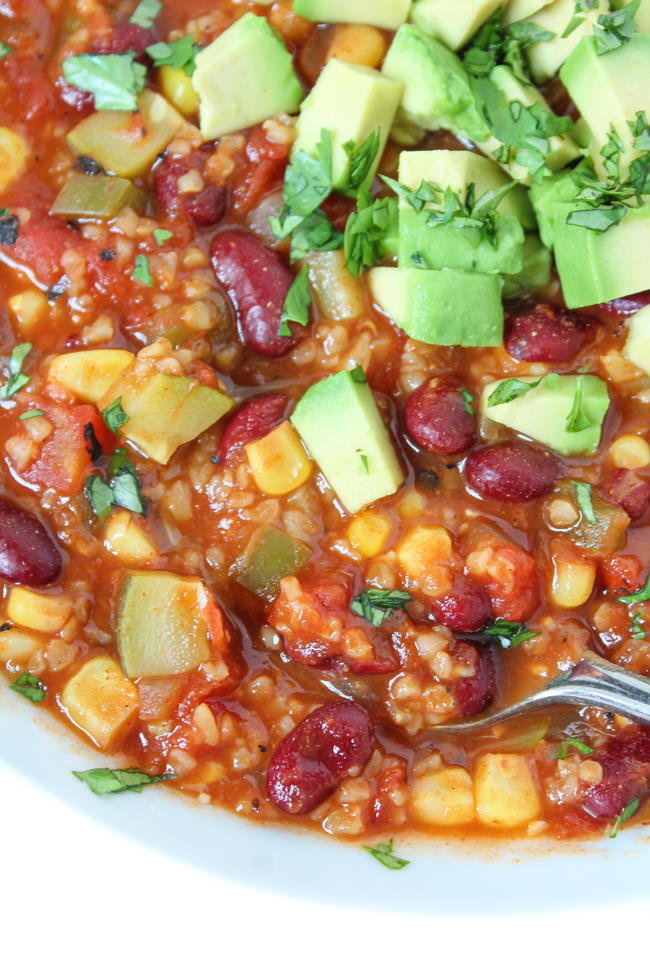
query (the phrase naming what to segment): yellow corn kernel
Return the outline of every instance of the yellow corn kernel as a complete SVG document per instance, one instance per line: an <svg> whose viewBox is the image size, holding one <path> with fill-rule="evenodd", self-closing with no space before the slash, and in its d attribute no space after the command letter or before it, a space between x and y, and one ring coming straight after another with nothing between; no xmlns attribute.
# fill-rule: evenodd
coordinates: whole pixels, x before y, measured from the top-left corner
<svg viewBox="0 0 650 975"><path fill-rule="evenodd" d="M123 372L133 363L135 357L130 351L118 349L82 351L63 354L55 357L49 364L48 379L60 385L83 401L96 404L101 400Z"/></svg>
<svg viewBox="0 0 650 975"><path fill-rule="evenodd" d="M139 696L136 686L124 675L118 663L108 656L100 656L88 660L66 684L61 695L61 703L73 723L86 733L98 747L105 749L112 747L129 729L137 715Z"/></svg>
<svg viewBox="0 0 650 975"><path fill-rule="evenodd" d="M170 65L163 65L158 72L158 80L162 93L173 106L185 116L194 116L198 113L199 97L195 90L191 79L182 68L177 70Z"/></svg>
<svg viewBox="0 0 650 975"><path fill-rule="evenodd" d="M364 558L373 558L382 552L389 537L392 525L389 518L374 512L368 511L354 518L350 523L347 530L347 538L352 548Z"/></svg>
<svg viewBox="0 0 650 975"><path fill-rule="evenodd" d="M299 438L290 422L285 421L263 438L246 445L245 449L255 482L260 489L267 494L277 496L289 494L307 481L312 472L313 466L306 453Z"/></svg>
<svg viewBox="0 0 650 975"><path fill-rule="evenodd" d="M425 507L425 501L422 495L416 491L412 490L407 492L398 504L398 510L401 517L405 519L410 519L417 518L423 511Z"/></svg>
<svg viewBox="0 0 650 975"><path fill-rule="evenodd" d="M641 436L637 434L628 434L618 437L612 444L609 451L610 460L619 468L636 469L650 465L650 444Z"/></svg>
<svg viewBox="0 0 650 975"><path fill-rule="evenodd" d="M0 662L24 665L37 653L43 649L44 641L15 627L8 630L0 632Z"/></svg>
<svg viewBox="0 0 650 975"><path fill-rule="evenodd" d="M537 789L525 756L514 754L484 754L478 758L475 773L475 800L478 819L487 826L498 828L516 828L538 817L541 808Z"/></svg>
<svg viewBox="0 0 650 975"><path fill-rule="evenodd" d="M47 300L43 293L35 289L29 289L12 296L8 301L8 306L14 318L17 328L21 335L28 336L32 333L48 310Z"/></svg>
<svg viewBox="0 0 650 975"><path fill-rule="evenodd" d="M459 767L450 767L425 775L415 780L411 790L411 812L418 821L431 825L446 826L457 826L473 822L475 816L473 786L471 777L466 769Z"/></svg>
<svg viewBox="0 0 650 975"><path fill-rule="evenodd" d="M397 557L399 565L405 573L415 577L422 575L431 566L445 561L450 557L452 550L452 543L450 534L441 526L419 526L411 529L406 535L397 549Z"/></svg>
<svg viewBox="0 0 650 975"><path fill-rule="evenodd" d="M551 588L551 597L555 605L564 608L576 608L587 602L591 595L595 583L596 573L596 567L594 563L586 561L571 561L555 557L554 562L554 573Z"/></svg>
<svg viewBox="0 0 650 975"><path fill-rule="evenodd" d="M61 595L53 595L38 593L21 586L14 586L11 590L7 604L7 615L12 622L43 633L54 634L59 632L69 619L72 613L72 600L68 597Z"/></svg>
<svg viewBox="0 0 650 975"><path fill-rule="evenodd" d="M4 192L8 187L22 172L28 157L29 150L26 142L20 135L5 127L0 127L0 192Z"/></svg>
<svg viewBox="0 0 650 975"><path fill-rule="evenodd" d="M137 565L150 563L158 558L158 552L144 528L138 522L132 513L126 510L122 510L112 515L107 522L104 529L104 544L109 551L123 562L130 565Z"/></svg>
<svg viewBox="0 0 650 975"><path fill-rule="evenodd" d="M357 24L343 24L335 26L327 54L327 61L333 58L359 65L375 68L384 58L387 48L383 35L375 28L367 25Z"/></svg>

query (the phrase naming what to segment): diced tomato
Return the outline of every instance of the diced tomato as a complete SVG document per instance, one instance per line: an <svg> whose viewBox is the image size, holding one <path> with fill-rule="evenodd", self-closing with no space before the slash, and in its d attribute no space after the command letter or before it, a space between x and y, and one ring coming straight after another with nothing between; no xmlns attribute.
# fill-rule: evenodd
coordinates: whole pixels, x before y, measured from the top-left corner
<svg viewBox="0 0 650 975"><path fill-rule="evenodd" d="M69 249L83 244L83 239L78 232L69 227L63 220L45 215L33 214L31 219L20 227L18 237L14 245L0 247L15 263L21 265L41 283L49 287L61 278L64 273L62 259L64 252Z"/></svg>
<svg viewBox="0 0 650 975"><path fill-rule="evenodd" d="M283 177L290 150L290 145L274 142L268 139L263 128L259 125L251 133L246 144L246 155L249 162L243 168L240 176L235 178L235 199L237 209L241 212L247 212L265 195L282 182Z"/></svg>
<svg viewBox="0 0 650 975"><path fill-rule="evenodd" d="M38 458L20 474L27 481L45 488L53 488L65 495L74 495L82 489L84 481L93 466L94 437L103 454L111 453L116 443L116 438L106 427L100 414L94 406L87 405L70 408L63 407L49 402L42 401L32 405L41 409L54 428L52 434L41 444Z"/></svg>
<svg viewBox="0 0 650 975"><path fill-rule="evenodd" d="M481 581L485 587L492 603L494 616L513 622L525 622L535 611L539 602L539 582L534 560L527 552L514 543L490 534L485 534L480 539L477 546L470 553L467 559L467 567L470 573Z"/></svg>
<svg viewBox="0 0 650 975"><path fill-rule="evenodd" d="M643 588L647 573L638 557L634 555L628 554L614 556L601 562L600 567L600 573L603 587L613 596L637 592Z"/></svg>

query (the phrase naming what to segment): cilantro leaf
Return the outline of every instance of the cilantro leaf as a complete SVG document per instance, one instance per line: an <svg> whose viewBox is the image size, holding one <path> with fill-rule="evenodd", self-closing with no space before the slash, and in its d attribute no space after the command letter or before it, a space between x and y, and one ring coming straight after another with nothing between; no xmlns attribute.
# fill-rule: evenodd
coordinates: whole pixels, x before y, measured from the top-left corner
<svg viewBox="0 0 650 975"><path fill-rule="evenodd" d="M67 57L62 64L64 78L70 84L94 95L95 109L100 110L122 110L133 111L137 109L136 95L145 88L146 67L135 60L136 54L132 51L125 54L84 54Z"/></svg>
<svg viewBox="0 0 650 975"><path fill-rule="evenodd" d="M587 482L572 481L578 503L581 511L586 521L591 524L597 521L593 506L592 496L593 488L591 484Z"/></svg>
<svg viewBox="0 0 650 975"><path fill-rule="evenodd" d="M0 42L0 60L6 57L13 49L11 46L3 42Z"/></svg>
<svg viewBox="0 0 650 975"><path fill-rule="evenodd" d="M19 421L25 421L30 419L39 417L44 415L43 411L39 409L30 409L21 414L18 418Z"/></svg>
<svg viewBox="0 0 650 975"><path fill-rule="evenodd" d="M367 179L378 154L380 145L380 134L378 130L369 135L359 147L352 139L342 145L350 162L346 186L342 191L356 197Z"/></svg>
<svg viewBox="0 0 650 975"><path fill-rule="evenodd" d="M129 768L121 770L114 770L106 768L96 768L84 771L73 771L73 775L87 786L95 795L102 795L129 791L141 793L143 787L171 779L175 775L168 773L157 775L150 775L135 768Z"/></svg>
<svg viewBox="0 0 650 975"><path fill-rule="evenodd" d="M128 470L122 470L111 479L110 486L113 496L113 504L138 514L146 514L146 503L141 492L140 482L135 472Z"/></svg>
<svg viewBox="0 0 650 975"><path fill-rule="evenodd" d="M153 281L147 256L143 254L136 255L134 267L131 276L133 280L137 280L147 287L153 287Z"/></svg>
<svg viewBox="0 0 650 975"><path fill-rule="evenodd" d="M321 133L321 141L317 146L317 153L315 157L302 150L298 151L287 168L284 185L284 198L286 206L293 214L304 217L313 213L332 192L332 135L330 130L323 129Z"/></svg>
<svg viewBox="0 0 650 975"><path fill-rule="evenodd" d="M311 299L309 288L309 272L306 266L297 275L289 288L285 300L278 335L290 337L292 333L289 324L291 322L306 326L309 322Z"/></svg>
<svg viewBox="0 0 650 975"><path fill-rule="evenodd" d="M617 818L610 833L610 838L616 838L622 824L634 816L640 806L640 798L636 798L627 803L627 804Z"/></svg>
<svg viewBox="0 0 650 975"><path fill-rule="evenodd" d="M396 856L393 851L394 847L394 841L392 837L388 844L379 844L375 847L367 846L362 847L382 865L387 868L393 870L400 870L410 864L410 861Z"/></svg>
<svg viewBox="0 0 650 975"><path fill-rule="evenodd" d="M173 234L171 231L161 228L155 228L153 231L153 235L156 243L159 245L163 244L173 236Z"/></svg>
<svg viewBox="0 0 650 975"><path fill-rule="evenodd" d="M561 36L564 39L568 38L584 21L585 17L581 15L586 13L594 8L597 4L598 0L575 0L575 12Z"/></svg>
<svg viewBox="0 0 650 975"><path fill-rule="evenodd" d="M627 43L637 30L637 26L634 19L642 0L633 0L618 10L600 16L594 28L594 34L596 38L596 49L599 56L605 55Z"/></svg>
<svg viewBox="0 0 650 975"><path fill-rule="evenodd" d="M21 343L12 350L9 357L7 365L8 373L8 379L0 388L0 400L10 399L29 383L29 376L21 370L23 365L32 348L31 343Z"/></svg>
<svg viewBox="0 0 650 975"><path fill-rule="evenodd" d="M584 410L583 399L583 378L581 375L577 380L571 409L566 419L566 423L565 428L567 432L574 433L583 431L591 426L591 421Z"/></svg>
<svg viewBox="0 0 650 975"><path fill-rule="evenodd" d="M495 406L507 403L527 393L538 386L543 381L540 379L535 381L527 382L516 378L512 378L503 381L494 389L488 398L488 406Z"/></svg>
<svg viewBox="0 0 650 975"><path fill-rule="evenodd" d="M581 754L587 756L594 753L594 748L574 737L571 737L562 741L554 757L555 760L563 760L567 758L571 748L573 748Z"/></svg>
<svg viewBox="0 0 650 975"><path fill-rule="evenodd" d="M40 681L38 677L25 670L10 686L10 689L20 694L25 697L33 703L38 703L44 700L47 690L46 686Z"/></svg>
<svg viewBox="0 0 650 975"><path fill-rule="evenodd" d="M633 614L629 632L632 639L644 639L648 636L644 627L644 621L642 617L642 613L639 611Z"/></svg>
<svg viewBox="0 0 650 975"><path fill-rule="evenodd" d="M98 519L102 521L111 510L113 503L113 492L100 475L94 474L87 478L84 489L84 494L88 501L92 510Z"/></svg>
<svg viewBox="0 0 650 975"><path fill-rule="evenodd" d="M399 590L366 589L352 599L350 606L351 610L365 619L377 628L389 618L394 609L402 608L405 604L413 599L409 593Z"/></svg>
<svg viewBox="0 0 650 975"><path fill-rule="evenodd" d="M382 181L390 188L416 212L421 212L427 203L438 203L442 200L443 192L442 188L436 184L430 181L422 180L419 187L415 190L412 190L400 182L385 175L381 175Z"/></svg>
<svg viewBox="0 0 650 975"><path fill-rule="evenodd" d="M475 77L487 77L495 66L502 64L509 64L518 80L531 85L526 49L532 44L552 40L555 36L552 32L529 21L517 22L507 26L502 23L502 12L500 8L481 28L472 40L463 58L464 65L469 74Z"/></svg>
<svg viewBox="0 0 650 975"><path fill-rule="evenodd" d="M146 48L146 52L152 59L155 67L170 66L176 70L182 70L191 78L196 68L196 56L200 49L195 42L194 35L191 33L171 43L158 42Z"/></svg>
<svg viewBox="0 0 650 975"><path fill-rule="evenodd" d="M269 218L270 229L279 240L291 237L291 252L290 257L291 263L304 259L310 251L328 251L341 249L344 235L335 229L324 212L320 209L304 218L292 213L285 207L278 216Z"/></svg>
<svg viewBox="0 0 650 975"><path fill-rule="evenodd" d="M162 4L157 0L140 0L129 20L129 22L137 25L148 30L153 24L162 9Z"/></svg>
<svg viewBox="0 0 650 975"><path fill-rule="evenodd" d="M350 371L350 375L354 382L362 384L368 383L362 365L357 365L352 369Z"/></svg>
<svg viewBox="0 0 650 975"><path fill-rule="evenodd" d="M111 404L102 410L102 416L106 425L111 432L118 434L121 428L129 419L128 415L124 412L120 396Z"/></svg>
<svg viewBox="0 0 650 975"><path fill-rule="evenodd" d="M119 448L113 452L108 464L108 475L112 478L124 471L136 474L135 468L125 448Z"/></svg>
<svg viewBox="0 0 650 975"><path fill-rule="evenodd" d="M396 215L396 200L390 196L373 200L369 193L360 197L358 210L350 214L346 223L343 242L347 268L353 276L358 277L364 270L377 264L381 257L381 246Z"/></svg>
<svg viewBox="0 0 650 975"><path fill-rule="evenodd" d="M613 207L588 208L572 211L567 217L566 224L579 226L593 231L597 233L604 233L614 225L620 222L625 216L627 212L626 208L621 206Z"/></svg>
<svg viewBox="0 0 650 975"><path fill-rule="evenodd" d="M463 401L463 406L466 412L471 416L475 415L475 410L473 404L474 397L472 393L465 387L461 387L460 390Z"/></svg>
<svg viewBox="0 0 650 975"><path fill-rule="evenodd" d="M650 573L643 588L637 592L627 595L619 596L618 601L627 605L632 605L650 600Z"/></svg>
<svg viewBox="0 0 650 975"><path fill-rule="evenodd" d="M512 649L518 646L527 640L539 635L537 631L530 631L523 623L514 623L504 620L497 620L484 628L480 634L495 638L500 644L503 649Z"/></svg>

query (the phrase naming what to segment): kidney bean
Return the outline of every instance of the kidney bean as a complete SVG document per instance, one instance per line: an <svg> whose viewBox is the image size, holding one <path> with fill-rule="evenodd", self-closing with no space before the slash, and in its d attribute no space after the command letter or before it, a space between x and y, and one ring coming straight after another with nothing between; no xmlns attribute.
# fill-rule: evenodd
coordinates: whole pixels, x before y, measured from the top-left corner
<svg viewBox="0 0 650 975"><path fill-rule="evenodd" d="M267 772L266 787L268 799L279 808L290 814L304 814L310 812L334 791L342 778L366 763L372 753L374 736L373 724L367 712L357 704L346 701L337 701L317 709L301 722L278 746L272 758Z"/></svg>
<svg viewBox="0 0 650 975"><path fill-rule="evenodd" d="M650 503L650 481L644 480L633 471L625 469L618 469L608 477L604 485L604 489L609 498L621 507L628 515L632 521L639 520L646 512Z"/></svg>
<svg viewBox="0 0 650 975"><path fill-rule="evenodd" d="M62 568L61 556L51 537L41 523L30 513L5 499L0 499L0 577L10 582L28 585L43 586L50 584L56 579Z"/></svg>
<svg viewBox="0 0 650 975"><path fill-rule="evenodd" d="M540 304L534 308L510 319L505 346L509 355L516 359L531 362L546 362L555 363L567 361L576 356L594 329L595 324L586 318L571 311L555 309L548 305Z"/></svg>
<svg viewBox="0 0 650 975"><path fill-rule="evenodd" d="M404 409L404 418L407 431L412 440L419 446L427 450L444 455L461 453L469 449L475 440L475 417L468 412L461 390L450 382L433 379L422 385L409 396Z"/></svg>
<svg viewBox="0 0 650 975"><path fill-rule="evenodd" d="M292 336L282 336L278 334L286 296L293 279L291 273L274 252L245 231L231 230L220 234L213 239L211 247L212 261L216 276L227 291L237 311L242 338L249 348L263 356L273 358L287 354L299 341L302 329L294 324L291 325Z"/></svg>
<svg viewBox="0 0 650 975"><path fill-rule="evenodd" d="M432 601L432 608L436 621L456 632L470 633L480 631L489 623L493 616L491 601L484 587L464 577L460 577L455 583L453 589L446 594Z"/></svg>
<svg viewBox="0 0 650 975"><path fill-rule="evenodd" d="M455 679L451 689L462 715L468 717L478 714L486 709L492 702L496 693L496 668L494 654L491 649L478 648L470 643L464 641L456 644L452 652L455 662L469 667L473 666L475 670L473 675Z"/></svg>
<svg viewBox="0 0 650 975"><path fill-rule="evenodd" d="M133 51L139 59L144 55L147 47L155 43L155 36L151 30L130 22L123 22L114 26L110 32L91 44L91 53L100 54L124 54Z"/></svg>
<svg viewBox="0 0 650 975"><path fill-rule="evenodd" d="M488 498L496 500L525 502L539 497L549 492L559 474L558 464L551 455L527 444L514 442L489 446L481 449L468 458L465 470L467 479L471 487Z"/></svg>
<svg viewBox="0 0 650 975"><path fill-rule="evenodd" d="M239 407L226 426L219 441L218 454L222 461L228 461L239 454L244 445L267 435L283 420L288 401L287 395L282 394L272 394L249 400Z"/></svg>
<svg viewBox="0 0 650 975"><path fill-rule="evenodd" d="M212 226L223 219L227 206L227 193L223 187L207 184L198 193L182 193L179 187L178 180L192 170L203 171L207 157L206 153L196 152L184 157L167 155L156 169L154 175L154 192L160 209L166 214L172 217L184 212L197 226Z"/></svg>
<svg viewBox="0 0 650 975"><path fill-rule="evenodd" d="M583 798L584 808L593 816L604 819L611 819L617 816L632 799L643 796L650 789L650 728L642 728L637 731L610 739L602 751L592 757L601 765L603 772L602 780L588 789Z"/></svg>

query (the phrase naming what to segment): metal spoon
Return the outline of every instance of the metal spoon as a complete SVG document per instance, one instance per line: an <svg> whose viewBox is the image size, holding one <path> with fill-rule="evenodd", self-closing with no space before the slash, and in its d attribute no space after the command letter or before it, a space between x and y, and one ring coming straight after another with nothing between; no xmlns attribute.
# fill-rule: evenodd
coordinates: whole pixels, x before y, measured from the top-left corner
<svg viewBox="0 0 650 975"><path fill-rule="evenodd" d="M500 711L462 723L440 725L434 730L440 734L472 732L476 733L537 710L559 705L591 706L620 715L636 722L650 724L650 679L635 674L602 658L591 652L585 652L578 664L543 688L523 700Z"/></svg>

